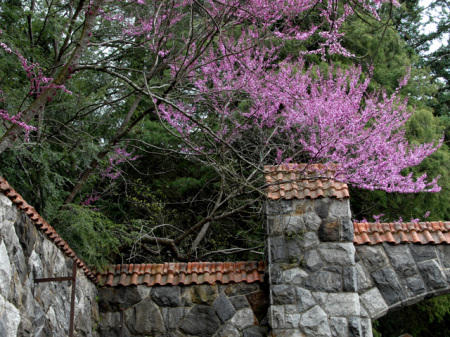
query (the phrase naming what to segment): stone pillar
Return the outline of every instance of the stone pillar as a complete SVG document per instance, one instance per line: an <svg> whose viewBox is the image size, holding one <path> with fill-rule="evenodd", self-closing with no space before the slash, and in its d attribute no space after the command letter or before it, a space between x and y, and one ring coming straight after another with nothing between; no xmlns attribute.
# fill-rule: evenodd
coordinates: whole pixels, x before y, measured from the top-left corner
<svg viewBox="0 0 450 337"><path fill-rule="evenodd" d="M267 239L268 271L270 295L269 322L272 328L272 336L324 337L335 336L372 336L370 319L361 319L361 309L357 289L355 259L355 249L353 243L353 226L350 213L348 189L345 184L334 181L328 177L304 180L301 173L296 172L299 168L293 165L279 167L266 167L266 179L269 185L268 201L266 206L268 235Z"/></svg>

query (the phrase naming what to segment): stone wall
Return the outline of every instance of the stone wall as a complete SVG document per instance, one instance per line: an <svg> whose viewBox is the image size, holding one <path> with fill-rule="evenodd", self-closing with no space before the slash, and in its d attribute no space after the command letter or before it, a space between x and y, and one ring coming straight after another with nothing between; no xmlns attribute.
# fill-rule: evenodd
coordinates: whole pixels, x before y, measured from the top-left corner
<svg viewBox="0 0 450 337"><path fill-rule="evenodd" d="M384 315L389 311L413 304L425 298L450 293L450 246L446 244L441 245L405 243L396 245L387 243L353 246L353 225L350 220L349 198L341 200L326 198L319 199L301 199L270 201L267 207L267 221L268 237L267 242L270 297L269 320L273 336L309 337L344 336L372 337L371 321Z"/></svg>
<svg viewBox="0 0 450 337"><path fill-rule="evenodd" d="M115 337L121 336L121 318L124 322L123 337L136 336L183 337L187 336L213 337L260 337L267 336L269 329L267 320L268 296L261 283L257 282L219 285L215 284L167 286L158 286L148 287L144 285L99 289L99 303L101 318L99 326L100 337Z"/></svg>
<svg viewBox="0 0 450 337"><path fill-rule="evenodd" d="M371 246L356 246L356 256L357 286L363 315L371 319L379 318L390 310L413 304L425 298L450 293L450 245L422 245L412 244L392 245L386 244Z"/></svg>
<svg viewBox="0 0 450 337"><path fill-rule="evenodd" d="M271 201L267 204L268 237L267 241L270 296L269 322L274 336L308 337L351 336L372 336L370 319L362 316L357 287L355 249L353 242L353 225L350 218L349 199L320 198L320 199L299 199Z"/></svg>
<svg viewBox="0 0 450 337"><path fill-rule="evenodd" d="M37 230L34 224L26 214L18 209L6 196L0 193L0 336L28 336L41 337L45 336L68 337L72 281L42 283L34 283L35 279L39 278L71 276L73 260L65 255L62 251L41 232ZM98 306L96 300L97 290L94 284L87 279L83 271L78 270L76 284L75 327L74 336L99 336L95 331L98 317Z"/></svg>

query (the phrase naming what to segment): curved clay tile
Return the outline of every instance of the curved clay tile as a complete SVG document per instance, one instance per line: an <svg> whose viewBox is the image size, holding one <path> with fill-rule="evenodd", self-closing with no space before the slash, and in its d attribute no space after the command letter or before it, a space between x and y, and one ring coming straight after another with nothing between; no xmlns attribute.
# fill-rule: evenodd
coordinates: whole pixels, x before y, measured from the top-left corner
<svg viewBox="0 0 450 337"><path fill-rule="evenodd" d="M434 221L432 222L423 222L417 223L413 222L405 223L354 223L354 239L353 241L355 245L370 244L368 245L380 244L384 242L395 244L405 243L424 244L450 244L450 222L444 221Z"/></svg>
<svg viewBox="0 0 450 337"><path fill-rule="evenodd" d="M154 264L134 265L131 269L135 272L126 274L125 270L130 270L130 266L126 265L121 265L109 266L104 273L98 272L96 279L104 286L125 286L143 284L149 286L170 284L174 285L181 284L211 284L218 283L225 284L233 282L244 282L248 283L257 282L263 282L264 278L265 266L264 261L251 261L247 262L199 262L160 264Z"/></svg>

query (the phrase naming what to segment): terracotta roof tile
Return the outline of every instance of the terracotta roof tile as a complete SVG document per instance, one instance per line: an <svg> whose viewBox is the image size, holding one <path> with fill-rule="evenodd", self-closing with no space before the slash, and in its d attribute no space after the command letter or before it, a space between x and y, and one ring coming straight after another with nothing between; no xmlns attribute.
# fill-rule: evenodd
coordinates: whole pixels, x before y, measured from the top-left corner
<svg viewBox="0 0 450 337"><path fill-rule="evenodd" d="M450 244L450 221L435 221L431 222L424 222L414 223L410 222L406 223L354 223L354 239L353 241L355 245L361 245L366 244L373 245L385 242L395 244L407 243L424 244Z"/></svg>
<svg viewBox="0 0 450 337"><path fill-rule="evenodd" d="M82 269L88 278L95 283L98 283L97 279L94 273L79 259L75 253L69 246L49 224L37 213L35 209L26 202L8 183L4 178L0 176L0 192L3 192L18 208L26 213L33 222L37 229L42 232L63 251L65 255L74 260L78 267Z"/></svg>
<svg viewBox="0 0 450 337"><path fill-rule="evenodd" d="M309 198L314 199L322 197L331 197L339 199L349 198L348 186L344 183L337 181L333 179L335 172L338 167L337 165L333 165L325 169L325 166L321 164L285 164L287 165L269 166L265 166L264 169L268 190L267 194L269 199L277 200L280 199L292 199L296 198L301 199Z"/></svg>
<svg viewBox="0 0 450 337"><path fill-rule="evenodd" d="M152 264L136 264L114 265L108 266L106 271L97 274L97 279L100 284L106 286L118 286L143 285L151 286L155 285L204 284L202 283L211 284L219 283L223 284L244 282L248 283L259 282L263 282L264 277L265 265L264 261L252 261L248 262L200 262L178 263Z"/></svg>

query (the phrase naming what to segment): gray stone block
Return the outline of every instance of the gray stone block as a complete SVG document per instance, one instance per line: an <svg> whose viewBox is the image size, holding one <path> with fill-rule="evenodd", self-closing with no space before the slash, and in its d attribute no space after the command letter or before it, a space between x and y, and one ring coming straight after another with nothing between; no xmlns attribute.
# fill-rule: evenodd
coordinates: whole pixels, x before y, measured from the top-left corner
<svg viewBox="0 0 450 337"><path fill-rule="evenodd" d="M380 292L377 288L373 288L360 296L360 302L362 306L366 309L366 311L370 316L370 318L375 319L382 316L386 314L389 308Z"/></svg>
<svg viewBox="0 0 450 337"><path fill-rule="evenodd" d="M318 250L320 254L325 262L332 265L347 266L351 266L355 264L355 246L351 243L323 243L319 246Z"/></svg>
<svg viewBox="0 0 450 337"><path fill-rule="evenodd" d="M290 215L288 216L284 216L283 221L283 227L285 228L285 232L290 234L294 234L299 233L301 234L306 231L306 227L303 219L304 215Z"/></svg>
<svg viewBox="0 0 450 337"><path fill-rule="evenodd" d="M363 262L358 262L355 267L356 271L357 283L357 290L360 294L373 287L373 284L370 275L365 269L362 263Z"/></svg>
<svg viewBox="0 0 450 337"><path fill-rule="evenodd" d="M170 330L175 330L177 329L179 324L183 318L188 312L190 308L184 307L162 307L161 309L161 313L165 324L165 328L169 331Z"/></svg>
<svg viewBox="0 0 450 337"><path fill-rule="evenodd" d="M328 322L328 318L325 312L318 306L316 306L311 309L302 315L300 321L300 330L304 333L306 337L328 337L332 334Z"/></svg>
<svg viewBox="0 0 450 337"><path fill-rule="evenodd" d="M244 330L245 328L250 327L258 323L253 313L252 309L248 308L238 310L235 314L231 319L230 322L231 323L240 330Z"/></svg>
<svg viewBox="0 0 450 337"><path fill-rule="evenodd" d="M356 252L359 256L365 267L370 273L374 271L383 267L387 266L389 261L384 251L383 247L378 245L374 246L361 245L356 247Z"/></svg>
<svg viewBox="0 0 450 337"><path fill-rule="evenodd" d="M298 240L298 244L300 248L304 251L311 249L314 249L318 247L320 243L319 238L316 232L310 231L305 233L304 233L302 237Z"/></svg>
<svg viewBox="0 0 450 337"><path fill-rule="evenodd" d="M429 260L433 259L437 259L437 255L436 250L434 245L425 245L411 244L410 247L411 252L416 262L420 262Z"/></svg>
<svg viewBox="0 0 450 337"><path fill-rule="evenodd" d="M266 202L266 214L269 215L284 215L291 214L293 211L293 200L279 200L277 201L273 200L269 200L267 201Z"/></svg>
<svg viewBox="0 0 450 337"><path fill-rule="evenodd" d="M228 298L230 302L236 310L238 310L249 307L249 304L245 296L234 296Z"/></svg>
<svg viewBox="0 0 450 337"><path fill-rule="evenodd" d="M407 297L412 298L422 294L425 293L426 289L425 285L420 275L414 275L412 276L400 281L407 296Z"/></svg>
<svg viewBox="0 0 450 337"><path fill-rule="evenodd" d="M316 199L315 204L315 212L321 219L325 219L328 218L328 214L329 212L331 199L327 198L323 198L321 199Z"/></svg>
<svg viewBox="0 0 450 337"><path fill-rule="evenodd" d="M433 290L444 288L449 286L448 285L446 278L443 273L436 259L431 261L427 261L418 263L418 267L423 279L428 287Z"/></svg>
<svg viewBox="0 0 450 337"><path fill-rule="evenodd" d="M331 332L331 336L334 337L340 337L347 336L348 328L347 319L342 317L331 317L329 320L329 324Z"/></svg>
<svg viewBox="0 0 450 337"><path fill-rule="evenodd" d="M151 298L158 306L163 307L176 307L180 305L180 288L177 286L154 286L151 291Z"/></svg>
<svg viewBox="0 0 450 337"><path fill-rule="evenodd" d="M318 230L318 234L320 241L325 242L338 242L340 241L341 231L341 220L339 219L324 219L321 224Z"/></svg>
<svg viewBox="0 0 450 337"><path fill-rule="evenodd" d="M357 292L358 288L357 279L357 274L356 267L354 266L347 266L343 267L343 291L346 292Z"/></svg>
<svg viewBox="0 0 450 337"><path fill-rule="evenodd" d="M295 267L293 268L287 269L281 272L283 276L285 284L289 284L293 285L297 284L301 284L303 279L307 277L308 277L308 273L301 268L299 267Z"/></svg>
<svg viewBox="0 0 450 337"><path fill-rule="evenodd" d="M318 270L323 267L323 263L321 258L317 250L311 250L307 251L304 257L304 269L310 273Z"/></svg>
<svg viewBox="0 0 450 337"><path fill-rule="evenodd" d="M317 303L309 290L299 287L295 287L297 310L300 314L308 310L313 307Z"/></svg>
<svg viewBox="0 0 450 337"><path fill-rule="evenodd" d="M444 268L450 268L450 245L439 245L438 248L440 251L440 259L442 264Z"/></svg>
<svg viewBox="0 0 450 337"><path fill-rule="evenodd" d="M141 335L154 335L163 334L165 331L164 322L158 307L148 298L143 300L136 305L131 308L131 314L126 316L126 325L132 334Z"/></svg>
<svg viewBox="0 0 450 337"><path fill-rule="evenodd" d="M236 312L235 308L233 306L223 292L218 297L213 304L213 307L216 311L217 315L222 323L223 323L230 319Z"/></svg>
<svg viewBox="0 0 450 337"><path fill-rule="evenodd" d="M349 317L348 320L348 336L351 337L362 337L363 335L361 324L361 319L358 317Z"/></svg>
<svg viewBox="0 0 450 337"><path fill-rule="evenodd" d="M316 291L334 292L338 292L342 291L342 287L341 274L328 271L318 271L310 276L304 280L303 285L305 288Z"/></svg>
<svg viewBox="0 0 450 337"><path fill-rule="evenodd" d="M341 218L341 232L340 241L343 242L353 242L354 234L354 228L353 223L350 217L345 217Z"/></svg>
<svg viewBox="0 0 450 337"><path fill-rule="evenodd" d="M268 271L269 275L269 280L270 284L274 285L277 284L284 284L283 275L283 271L280 264L278 263L272 263L270 266Z"/></svg>
<svg viewBox="0 0 450 337"><path fill-rule="evenodd" d="M178 328L183 332L192 335L203 337L209 337L214 335L220 326L220 322L213 308L209 306L201 305L195 305L191 310L184 318Z"/></svg>
<svg viewBox="0 0 450 337"><path fill-rule="evenodd" d="M389 258L392 265L399 276L399 277L403 278L418 274L418 272L415 261L409 248L410 245L407 244L403 245L397 245L383 244L386 253Z"/></svg>
<svg viewBox="0 0 450 337"><path fill-rule="evenodd" d="M285 328L285 307L282 305L271 305L269 309L268 315L269 317L269 323L272 329L281 329Z"/></svg>
<svg viewBox="0 0 450 337"><path fill-rule="evenodd" d="M293 238L291 239L287 239L286 245L288 258L289 263L298 263L300 260L303 253L302 249L299 247L298 243L298 239Z"/></svg>
<svg viewBox="0 0 450 337"><path fill-rule="evenodd" d="M349 199L338 200L336 199L329 199L329 209L328 218L331 219L351 218L350 203Z"/></svg>
<svg viewBox="0 0 450 337"><path fill-rule="evenodd" d="M298 310L296 305L286 305L285 308L285 327L288 329L295 329L299 327L300 317L301 315Z"/></svg>
<svg viewBox="0 0 450 337"><path fill-rule="evenodd" d="M216 337L241 337L241 335L239 331L231 324L224 324L219 330L215 336Z"/></svg>
<svg viewBox="0 0 450 337"><path fill-rule="evenodd" d="M359 297L357 293L329 293L325 305L322 306L325 312L330 316L339 316L343 317L356 316L360 316L360 308Z"/></svg>
<svg viewBox="0 0 450 337"><path fill-rule="evenodd" d="M285 227L283 219L283 216L277 215L273 215L275 216L267 216L267 231L269 236L271 236L282 235L285 231Z"/></svg>
<svg viewBox="0 0 450 337"><path fill-rule="evenodd" d="M387 304L390 306L405 299L406 297L393 269L389 267L386 267L379 270L375 271L371 274L374 281L381 293Z"/></svg>
<svg viewBox="0 0 450 337"><path fill-rule="evenodd" d="M362 335L364 337L373 337L372 325L372 321L370 319L362 318L360 322L361 323Z"/></svg>
<svg viewBox="0 0 450 337"><path fill-rule="evenodd" d="M310 231L316 232L319 228L322 221L322 220L316 213L312 212L311 212L303 215L302 218L303 221L307 230Z"/></svg>
<svg viewBox="0 0 450 337"><path fill-rule="evenodd" d="M286 244L285 243L286 239L282 236L276 236L274 237L270 237L268 238L269 244L269 253L271 257L271 262L274 263L284 263L288 262L288 257Z"/></svg>
<svg viewBox="0 0 450 337"><path fill-rule="evenodd" d="M285 284L281 285L275 285L271 287L273 304L277 305L294 304L296 300L295 288L290 285L286 285Z"/></svg>

